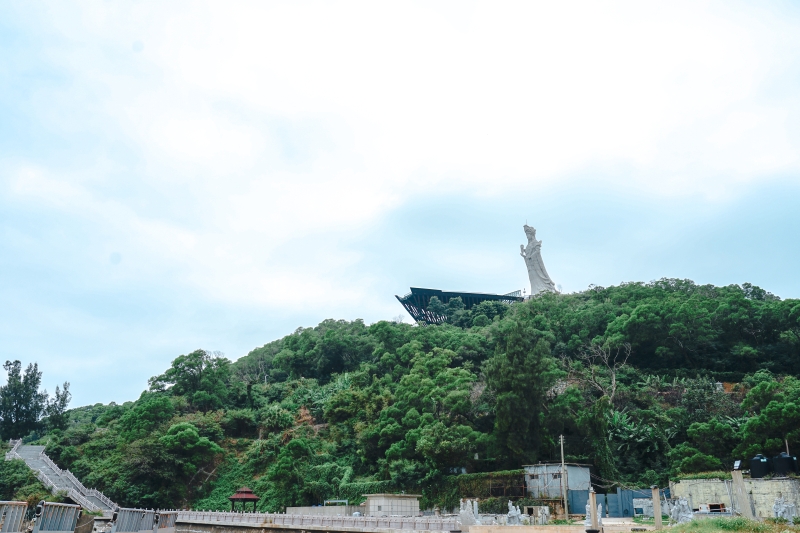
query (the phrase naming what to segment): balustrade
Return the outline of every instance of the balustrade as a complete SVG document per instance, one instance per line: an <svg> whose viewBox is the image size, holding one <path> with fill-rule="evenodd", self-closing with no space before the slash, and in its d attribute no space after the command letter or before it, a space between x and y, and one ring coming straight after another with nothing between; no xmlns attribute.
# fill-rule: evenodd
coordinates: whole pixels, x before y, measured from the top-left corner
<svg viewBox="0 0 800 533"><path fill-rule="evenodd" d="M339 527L372 530L392 529L397 530L434 531L449 531L461 529L456 520L451 518L411 517L364 517L305 515L295 515L260 513L215 512L178 511L177 521L208 523L252 524L263 525L316 527L333 528Z"/></svg>

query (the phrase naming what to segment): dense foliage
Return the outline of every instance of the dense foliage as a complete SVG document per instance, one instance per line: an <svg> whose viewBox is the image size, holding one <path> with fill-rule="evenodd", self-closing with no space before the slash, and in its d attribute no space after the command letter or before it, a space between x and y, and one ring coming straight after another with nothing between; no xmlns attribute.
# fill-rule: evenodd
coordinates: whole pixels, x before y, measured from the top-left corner
<svg viewBox="0 0 800 533"><path fill-rule="evenodd" d="M774 454L800 445L800 300L782 300L755 286L702 287L689 281L667 279L646 284L634 283L565 295L547 294L513 306L492 302L466 310L459 300L431 303L449 322L438 326L413 326L401 323L327 320L256 349L233 364L220 355L199 350L177 358L134 403L87 406L69 411L67 429L52 427L42 439L52 459L119 502L129 506L228 508L227 497L244 484L261 496L261 510L320 503L327 498L359 499L361 494L391 490L423 491L425 505L454 506L459 496L488 496L486 485L534 461L556 459L558 435L565 435L568 460L592 463L598 479L634 484L665 483L667 476L730 468L732 461L759 452Z"/></svg>
<svg viewBox="0 0 800 533"><path fill-rule="evenodd" d="M69 383L65 382L62 389L57 386L54 397L49 399L47 392L39 390L42 374L36 363L29 364L23 373L21 362L17 361L6 361L4 368L7 373L6 384L0 387L0 437L4 440L28 434L33 431L50 428L64 428L67 422L66 409L70 400ZM44 425L41 420L43 415L47 415L47 421Z"/></svg>

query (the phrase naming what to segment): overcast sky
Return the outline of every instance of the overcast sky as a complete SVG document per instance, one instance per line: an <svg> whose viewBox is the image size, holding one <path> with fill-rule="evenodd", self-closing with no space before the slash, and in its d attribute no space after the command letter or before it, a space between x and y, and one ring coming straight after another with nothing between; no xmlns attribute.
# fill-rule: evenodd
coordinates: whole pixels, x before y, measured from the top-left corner
<svg viewBox="0 0 800 533"><path fill-rule="evenodd" d="M369 2L4 2L0 3L0 359L39 363L48 391L65 380L72 382L73 405L134 399L177 356L199 348L222 351L233 360L258 346L326 318L377 321L404 313L396 298L412 286L483 292L507 292L529 286L520 250L525 222L537 228L548 273L565 291L673 276L717 285L752 282L784 298L800 298L800 12L792 2L430 2Z"/></svg>

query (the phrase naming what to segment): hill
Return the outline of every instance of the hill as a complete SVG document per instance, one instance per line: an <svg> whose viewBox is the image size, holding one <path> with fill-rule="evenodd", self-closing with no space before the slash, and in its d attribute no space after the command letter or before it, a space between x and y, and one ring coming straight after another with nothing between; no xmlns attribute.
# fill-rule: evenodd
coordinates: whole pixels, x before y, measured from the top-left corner
<svg viewBox="0 0 800 533"><path fill-rule="evenodd" d="M482 484L490 471L509 479L524 464L556 458L558 435L565 435L568 460L592 463L600 484L664 484L668 477L728 468L734 459L759 452L774 453L800 444L800 301L778 298L750 284L721 287L697 285L687 280L668 279L595 288L576 294L548 294L514 305L487 301L467 312L455 299L439 309L449 321L439 326L412 326L404 323L327 320L260 347L233 364L220 355L199 350L177 357L163 374L154 377L137 402L84 407L70 411L67 426L32 433L25 441L41 441L56 462L125 506L227 509L227 495L246 484L262 497L259 508L273 511L332 498L358 499L362 493L392 490L422 491L425 505L453 506L460 495L485 495Z"/></svg>

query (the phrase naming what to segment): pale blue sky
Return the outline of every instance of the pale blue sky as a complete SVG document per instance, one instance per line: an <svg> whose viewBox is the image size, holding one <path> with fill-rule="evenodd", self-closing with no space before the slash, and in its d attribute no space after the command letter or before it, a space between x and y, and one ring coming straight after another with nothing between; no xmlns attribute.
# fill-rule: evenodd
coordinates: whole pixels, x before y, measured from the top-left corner
<svg viewBox="0 0 800 533"><path fill-rule="evenodd" d="M198 348L221 351L234 360L255 347L326 318L387 320L403 313L394 297L412 286L503 293L528 285L519 251L525 221L537 228L549 274L566 291L670 276L717 284L752 282L785 298L800 298L797 264L800 260L800 16L790 3L689 2L653 3L498 3L124 2L0 3L0 342L0 358L40 363L48 390L68 379L77 404L133 400L176 356Z"/></svg>

